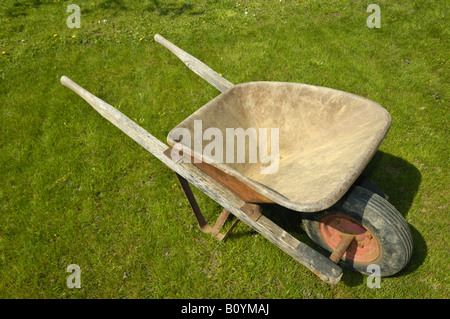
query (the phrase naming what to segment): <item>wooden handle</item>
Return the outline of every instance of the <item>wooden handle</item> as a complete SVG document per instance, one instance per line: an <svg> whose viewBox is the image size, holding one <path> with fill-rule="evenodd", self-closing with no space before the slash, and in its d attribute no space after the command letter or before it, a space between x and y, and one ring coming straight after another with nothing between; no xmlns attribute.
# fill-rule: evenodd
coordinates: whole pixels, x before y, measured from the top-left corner
<svg viewBox="0 0 450 319"><path fill-rule="evenodd" d="M75 91L80 91L80 89L81 87L74 82L69 78L66 76L62 76L60 80L60 81L63 85L67 87L78 94L80 94L77 92Z"/></svg>
<svg viewBox="0 0 450 319"><path fill-rule="evenodd" d="M159 159L164 161L168 158L162 153L169 147L160 141L122 113L107 103L86 90L74 82L66 76L62 76L60 80L62 84L72 90L87 102L99 113L105 118L142 146Z"/></svg>
<svg viewBox="0 0 450 319"><path fill-rule="evenodd" d="M159 43L168 49L173 53L190 69L195 73L222 92L233 86L233 84L224 78L205 64L199 60L178 47L170 42L157 33L154 37L155 41Z"/></svg>
<svg viewBox="0 0 450 319"><path fill-rule="evenodd" d="M62 76L60 80L61 83L65 86L70 89L81 97L93 107L100 113L103 115L102 112L104 108L105 107L103 106L110 105L95 96L83 88L66 76Z"/></svg>

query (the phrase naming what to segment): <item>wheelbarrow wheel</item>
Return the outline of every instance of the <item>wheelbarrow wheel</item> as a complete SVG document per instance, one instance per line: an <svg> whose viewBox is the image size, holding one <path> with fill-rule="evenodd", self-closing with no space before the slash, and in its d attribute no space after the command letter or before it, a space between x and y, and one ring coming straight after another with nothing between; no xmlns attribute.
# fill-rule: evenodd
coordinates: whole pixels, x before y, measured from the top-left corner
<svg viewBox="0 0 450 319"><path fill-rule="evenodd" d="M311 240L330 253L334 251L345 234L356 235L341 259L339 263L348 268L364 274L372 274L367 267L373 264L378 265L382 277L394 275L404 268L410 260L413 248L411 232L403 216L386 200L374 192L360 186L355 186L336 204L329 209L318 213L311 214L302 220L305 229Z"/></svg>

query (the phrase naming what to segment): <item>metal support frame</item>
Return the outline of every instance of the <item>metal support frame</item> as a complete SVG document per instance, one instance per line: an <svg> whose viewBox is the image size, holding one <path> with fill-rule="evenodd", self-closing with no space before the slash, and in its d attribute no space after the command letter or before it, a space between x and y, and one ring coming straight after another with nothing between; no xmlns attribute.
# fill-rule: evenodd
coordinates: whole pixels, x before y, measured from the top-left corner
<svg viewBox="0 0 450 319"><path fill-rule="evenodd" d="M238 217L224 234L220 232L227 219L230 214L228 210L224 208L213 227L207 223L200 209L187 180L175 172L177 178L197 220L200 229L204 232L210 234L219 241L224 240L230 233L239 221ZM249 203L245 203L241 208L242 211L255 221L257 221L262 214L262 209L260 205ZM176 162L181 162L184 157L178 152L172 152L173 148L169 148L163 153Z"/></svg>
<svg viewBox="0 0 450 319"><path fill-rule="evenodd" d="M237 224L240 221L237 218L230 227L224 234L220 232L228 217L231 213L226 209L224 208L213 227L207 223L203 215L193 194L188 182L181 176L179 174L175 173L178 180L186 197L197 220L199 228L204 232L209 234L219 241L221 241L225 239Z"/></svg>
<svg viewBox="0 0 450 319"><path fill-rule="evenodd" d="M199 228L204 232L209 234L219 241L224 240L231 232L240 220L241 219L236 218L228 230L224 233L220 232L222 228L230 214L228 210L224 208L213 227L209 224L208 224L203 215L193 194L188 182L183 177L176 173L175 173L177 178L188 201L194 214L198 223ZM253 220L256 221L261 217L262 213L262 208L260 205L249 203L247 203L240 208L246 214Z"/></svg>

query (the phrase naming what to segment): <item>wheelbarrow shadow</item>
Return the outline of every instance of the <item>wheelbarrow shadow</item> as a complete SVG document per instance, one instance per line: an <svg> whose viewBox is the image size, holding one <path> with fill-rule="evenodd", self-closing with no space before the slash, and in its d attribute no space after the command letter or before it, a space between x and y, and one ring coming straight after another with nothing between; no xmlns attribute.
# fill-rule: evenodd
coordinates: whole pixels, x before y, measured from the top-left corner
<svg viewBox="0 0 450 319"><path fill-rule="evenodd" d="M378 150L363 172L363 175L377 185L383 192L389 196L389 202L406 218L419 188L421 181L421 175L418 169L414 165L403 159ZM287 209L278 205L268 205L264 207L264 215L270 219L299 240L312 247L320 251L319 247L311 241L302 227L302 220L303 214ZM406 268L392 277L399 277L414 271L422 264L425 259L427 252L427 247L425 241L418 230L413 226L409 224L413 239L414 248L412 257ZM342 281L349 286L356 286L361 284L366 280L366 276L349 270L344 270Z"/></svg>
<svg viewBox="0 0 450 319"><path fill-rule="evenodd" d="M367 177L373 182L385 193L389 196L389 202L406 218L415 197L418 191L421 181L421 174L417 168L412 164L403 159L381 151L377 151L372 159L363 171L363 175Z"/></svg>

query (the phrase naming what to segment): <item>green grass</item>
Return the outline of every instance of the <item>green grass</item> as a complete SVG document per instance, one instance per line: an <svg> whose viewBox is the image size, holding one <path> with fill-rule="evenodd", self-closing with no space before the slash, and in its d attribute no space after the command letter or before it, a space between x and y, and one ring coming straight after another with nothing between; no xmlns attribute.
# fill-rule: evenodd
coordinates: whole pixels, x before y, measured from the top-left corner
<svg viewBox="0 0 450 319"><path fill-rule="evenodd" d="M374 1L230 1L206 0L193 2L179 1L76 1L81 9L81 29L70 29L66 26L67 6L75 1L4 0L0 5L0 144L0 298L449 298L449 278L449 190L448 160L449 156L449 31L446 16L449 6L447 1L377 1L381 9L381 29L366 28L366 7ZM152 40L157 32L206 63L233 83L261 80L300 82L334 88L364 96L384 106L390 113L393 121L390 132L366 170L367 175L383 189L410 225L416 250L408 267L396 276L382 279L381 289L368 289L364 276L346 270L338 286L330 287L246 225L240 224L226 242L219 243L199 230L172 172L150 154L101 117L84 101L58 82L63 74L120 110L162 141L173 127L219 92L190 71L166 49ZM293 212L272 210L266 213L296 237L313 246L300 226L299 215ZM67 289L65 270L70 263L81 266L81 289ZM217 217L221 207L196 190L201 208L209 219Z"/></svg>

